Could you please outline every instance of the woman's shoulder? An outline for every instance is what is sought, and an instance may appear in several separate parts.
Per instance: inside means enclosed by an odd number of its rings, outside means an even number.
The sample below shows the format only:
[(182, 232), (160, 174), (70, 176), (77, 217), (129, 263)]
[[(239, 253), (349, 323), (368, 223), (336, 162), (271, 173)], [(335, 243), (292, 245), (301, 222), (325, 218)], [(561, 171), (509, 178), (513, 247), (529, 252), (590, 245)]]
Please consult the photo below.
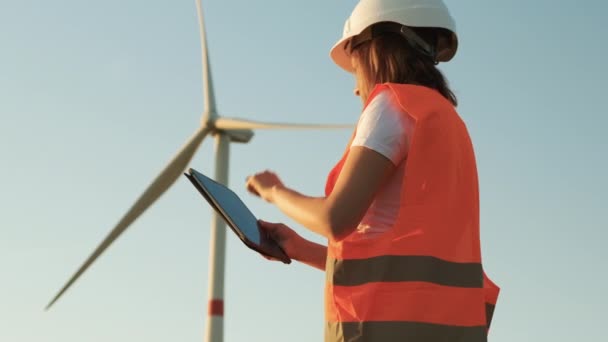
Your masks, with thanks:
[(374, 96), (373, 101), (375, 97), (384, 94), (400, 107), (407, 112), (414, 111), (414, 112), (426, 109), (446, 111), (455, 111), (455, 106), (437, 90), (433, 88), (424, 85), (399, 83), (384, 83), (376, 86), (370, 96)]
[(380, 88), (374, 95), (370, 100), (363, 112), (363, 115), (396, 115), (400, 116), (404, 111), (399, 104), (398, 99), (395, 93), (388, 88)]
[(408, 144), (408, 139), (411, 123), (403, 109), (398, 105), (395, 95), (388, 89), (376, 93), (362, 113), (358, 123), (356, 133), (351, 146), (363, 146), (376, 151), (388, 158), (397, 166), (405, 156), (407, 152)]

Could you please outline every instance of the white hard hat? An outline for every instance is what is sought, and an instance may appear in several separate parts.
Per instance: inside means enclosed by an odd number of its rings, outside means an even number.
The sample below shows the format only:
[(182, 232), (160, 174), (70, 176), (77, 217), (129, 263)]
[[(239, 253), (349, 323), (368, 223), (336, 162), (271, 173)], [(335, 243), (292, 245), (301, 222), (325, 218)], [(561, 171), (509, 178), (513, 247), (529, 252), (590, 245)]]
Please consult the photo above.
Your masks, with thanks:
[(345, 48), (350, 39), (358, 35), (373, 24), (384, 22), (392, 22), (410, 27), (439, 28), (445, 29), (451, 33), (447, 41), (440, 42), (437, 48), (436, 62), (446, 62), (452, 59), (456, 52), (458, 44), (455, 23), (446, 6), (442, 0), (361, 0), (356, 6), (344, 25), (343, 36), (334, 46), (329, 54), (336, 64), (349, 72), (353, 72), (350, 56)]

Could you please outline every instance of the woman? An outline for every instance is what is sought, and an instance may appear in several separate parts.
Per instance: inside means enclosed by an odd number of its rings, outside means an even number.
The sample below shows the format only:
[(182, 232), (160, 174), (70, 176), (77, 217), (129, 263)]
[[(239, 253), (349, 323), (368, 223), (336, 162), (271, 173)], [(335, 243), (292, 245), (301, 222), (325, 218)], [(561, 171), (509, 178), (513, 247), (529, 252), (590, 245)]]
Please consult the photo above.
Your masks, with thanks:
[(457, 42), (453, 20), (442, 0), (362, 0), (355, 8), (344, 29), (344, 36), (331, 51), (332, 58), (342, 68), (356, 75), (355, 95), (362, 97), (364, 109), (343, 157), (329, 174), (324, 198), (305, 196), (285, 186), (276, 174), (266, 171), (247, 178), (247, 189), (272, 204), (307, 229), (328, 238), (328, 247), (304, 239), (286, 225), (260, 221), (261, 226), (275, 238), (291, 258), (325, 271), (327, 275), (325, 297), (326, 341), (485, 341), (499, 290), (485, 275), (482, 268), (479, 238), (479, 211), (477, 174), (474, 153), (466, 127), (454, 109), (458, 102), (435, 64), (448, 61), (456, 54)]

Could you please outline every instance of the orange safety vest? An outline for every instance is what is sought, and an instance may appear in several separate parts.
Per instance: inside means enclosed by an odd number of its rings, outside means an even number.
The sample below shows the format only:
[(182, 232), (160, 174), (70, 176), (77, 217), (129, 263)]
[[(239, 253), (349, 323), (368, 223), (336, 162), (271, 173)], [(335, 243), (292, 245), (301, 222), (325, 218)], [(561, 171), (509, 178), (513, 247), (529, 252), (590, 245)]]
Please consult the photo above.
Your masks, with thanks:
[[(482, 267), (479, 232), (479, 203), (477, 169), (472, 144), (466, 127), (451, 103), (433, 89), (415, 85), (397, 84), (377, 85), (369, 98), (367, 104), (382, 90), (393, 91), (404, 112), (409, 114), (415, 122), (414, 135), (411, 141), (401, 193), (401, 205), (393, 228), (376, 238), (354, 239), (354, 233), (339, 242), (329, 241), (326, 267), (325, 308), (326, 321), (325, 342), (411, 341), (416, 342), (479, 342), (486, 341), (499, 289), (485, 274)], [(348, 154), (348, 147), (342, 158), (329, 174), (325, 191), (328, 196), (333, 188)]]

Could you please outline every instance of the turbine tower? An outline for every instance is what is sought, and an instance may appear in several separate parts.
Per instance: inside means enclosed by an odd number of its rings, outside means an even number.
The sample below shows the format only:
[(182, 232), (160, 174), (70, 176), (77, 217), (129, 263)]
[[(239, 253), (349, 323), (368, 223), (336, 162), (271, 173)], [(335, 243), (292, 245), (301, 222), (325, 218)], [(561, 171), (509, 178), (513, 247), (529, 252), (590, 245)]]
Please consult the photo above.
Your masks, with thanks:
[[(215, 103), (213, 84), (212, 80), (201, 0), (196, 0), (201, 42), (204, 108), (200, 126), (185, 144), (136, 201), (105, 238), (50, 302), (46, 307), (47, 311), (119, 236), (163, 194), (172, 186), (186, 168), (200, 145), (208, 134), (215, 136), (215, 180), (223, 184), (227, 184), (229, 164), (229, 146), (230, 142), (246, 143), (250, 141), (254, 134), (253, 129), (329, 129), (352, 128), (352, 125), (293, 124), (281, 123), (270, 123), (231, 118), (226, 118), (219, 116)], [(206, 342), (223, 342), (223, 315), (226, 225), (220, 216), (213, 212), (211, 223), (209, 271), (209, 299), (208, 314), (206, 324)]]

